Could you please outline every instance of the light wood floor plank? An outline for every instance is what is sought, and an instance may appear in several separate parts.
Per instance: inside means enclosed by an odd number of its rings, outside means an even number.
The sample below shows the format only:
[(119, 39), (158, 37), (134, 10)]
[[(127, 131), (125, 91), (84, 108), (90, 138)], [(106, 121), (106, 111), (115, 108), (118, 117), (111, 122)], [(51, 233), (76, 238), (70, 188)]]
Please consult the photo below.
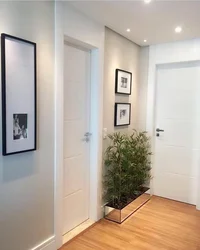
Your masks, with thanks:
[(61, 250), (200, 250), (200, 211), (197, 211), (195, 207), (190, 205), (169, 200), (154, 196), (153, 198), (138, 211), (129, 218), (121, 225), (113, 223), (103, 219), (93, 227), (86, 231), (81, 235), (62, 247)]

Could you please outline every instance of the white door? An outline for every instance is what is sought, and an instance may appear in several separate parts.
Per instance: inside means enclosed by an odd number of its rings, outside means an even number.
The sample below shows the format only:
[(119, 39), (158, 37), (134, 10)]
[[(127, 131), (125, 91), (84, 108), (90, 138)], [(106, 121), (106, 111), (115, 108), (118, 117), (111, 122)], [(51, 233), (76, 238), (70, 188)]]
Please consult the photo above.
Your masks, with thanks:
[(64, 134), (64, 180), (64, 191), (63, 204), (64, 208), (63, 213), (63, 235), (88, 219), (89, 215), (89, 137), (84, 135), (90, 131), (90, 112), (89, 114), (90, 107), (90, 52), (88, 51), (65, 44), (64, 55)]
[[(154, 194), (160, 196), (192, 204), (196, 204), (197, 196), (197, 188), (198, 169), (200, 165), (199, 159), (200, 139), (200, 90), (200, 68), (198, 63), (185, 63), (181, 64), (168, 66), (163, 66), (157, 69), (157, 83), (156, 102), (155, 145), (154, 180), (153, 182)], [(165, 130), (157, 133), (157, 129)]]

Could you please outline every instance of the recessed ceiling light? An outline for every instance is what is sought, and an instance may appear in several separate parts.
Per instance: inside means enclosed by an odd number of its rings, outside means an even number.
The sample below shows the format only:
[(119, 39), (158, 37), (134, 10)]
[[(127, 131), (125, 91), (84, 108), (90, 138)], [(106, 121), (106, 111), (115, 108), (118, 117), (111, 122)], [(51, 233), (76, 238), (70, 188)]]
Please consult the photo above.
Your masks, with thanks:
[(148, 40), (144, 39), (144, 43), (148, 42), (146, 41)]
[(129, 28), (125, 31), (130, 32), (130, 29)]
[(182, 27), (181, 26), (177, 26), (175, 29), (176, 34), (177, 33), (181, 33), (182, 29)]
[(153, 0), (145, 0), (143, 1), (147, 4), (151, 2)]

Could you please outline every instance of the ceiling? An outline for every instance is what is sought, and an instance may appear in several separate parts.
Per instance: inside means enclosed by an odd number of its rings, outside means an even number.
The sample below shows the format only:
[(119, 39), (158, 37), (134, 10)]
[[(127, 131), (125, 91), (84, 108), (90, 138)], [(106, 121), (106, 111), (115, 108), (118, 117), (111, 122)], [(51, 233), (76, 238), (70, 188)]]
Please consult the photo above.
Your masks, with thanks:
[[(110, 28), (136, 43), (142, 46), (161, 43), (171, 42), (173, 41), (190, 39), (200, 37), (200, 1), (171, 0), (152, 0), (150, 4), (145, 4), (143, 0), (135, 1), (134, 0), (130, 1), (85, 1), (71, 1), (71, 4), (85, 14), (100, 23)], [(183, 31), (177, 35), (174, 30), (177, 26), (182, 26)], [(128, 34), (127, 29), (128, 27), (131, 30)], [(147, 43), (144, 43), (144, 39), (146, 39)]]

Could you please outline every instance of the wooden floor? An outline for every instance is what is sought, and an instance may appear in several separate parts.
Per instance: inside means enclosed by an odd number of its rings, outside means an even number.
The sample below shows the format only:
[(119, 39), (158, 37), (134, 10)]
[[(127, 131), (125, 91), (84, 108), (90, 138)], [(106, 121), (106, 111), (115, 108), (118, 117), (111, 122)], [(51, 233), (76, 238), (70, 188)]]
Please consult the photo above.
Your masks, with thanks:
[(61, 248), (61, 250), (109, 250), (113, 249), (118, 250), (200, 250), (200, 211), (197, 211), (194, 206), (189, 205), (157, 197), (152, 197), (150, 201), (121, 225), (113, 223), (103, 219), (85, 232)]

